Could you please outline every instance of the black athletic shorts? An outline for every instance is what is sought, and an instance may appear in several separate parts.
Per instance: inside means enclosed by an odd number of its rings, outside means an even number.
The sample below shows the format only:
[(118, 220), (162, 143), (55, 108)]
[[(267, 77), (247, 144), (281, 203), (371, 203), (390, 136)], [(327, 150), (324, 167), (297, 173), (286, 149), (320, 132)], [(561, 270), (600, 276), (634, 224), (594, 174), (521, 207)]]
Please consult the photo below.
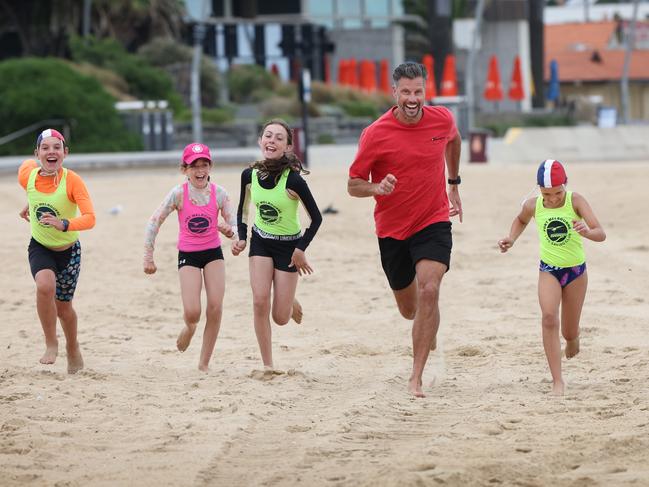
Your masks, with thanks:
[(388, 279), (391, 289), (398, 290), (406, 288), (414, 280), (416, 273), (415, 266), (419, 260), (425, 259), (439, 262), (445, 264), (448, 272), (450, 265), (450, 260), (452, 245), (451, 222), (438, 222), (428, 226), (404, 240), (399, 240), (389, 237), (378, 239), (383, 269)]
[(73, 299), (79, 276), (81, 260), (81, 248), (78, 239), (70, 248), (60, 251), (54, 251), (44, 246), (32, 238), (29, 243), (28, 252), (29, 262), (32, 275), (34, 278), (38, 272), (45, 269), (49, 269), (54, 272), (56, 279), (56, 299), (60, 301), (70, 301)]
[(178, 253), (178, 268), (189, 266), (195, 267), (202, 269), (211, 262), (217, 260), (224, 260), (224, 255), (220, 246), (216, 248), (199, 251), (187, 252), (179, 250)]
[(250, 244), (249, 257), (256, 256), (270, 257), (273, 261), (273, 266), (275, 269), (287, 272), (298, 272), (295, 266), (289, 267), (293, 253), (299, 240), (299, 237), (292, 240), (282, 240), (260, 237), (253, 228), (251, 235), (251, 239)]

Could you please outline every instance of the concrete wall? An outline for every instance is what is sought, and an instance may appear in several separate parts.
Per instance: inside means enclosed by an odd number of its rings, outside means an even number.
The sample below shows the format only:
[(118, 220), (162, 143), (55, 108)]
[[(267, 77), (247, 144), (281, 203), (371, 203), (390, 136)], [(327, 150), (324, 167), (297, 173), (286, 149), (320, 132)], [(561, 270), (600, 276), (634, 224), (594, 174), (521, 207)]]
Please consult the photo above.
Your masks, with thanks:
[(545, 159), (557, 159), (566, 163), (579, 162), (645, 161), (649, 161), (649, 127), (628, 125), (613, 128), (581, 127), (519, 128), (510, 129), (503, 140), (487, 141), (487, 153), (490, 163), (538, 163)]

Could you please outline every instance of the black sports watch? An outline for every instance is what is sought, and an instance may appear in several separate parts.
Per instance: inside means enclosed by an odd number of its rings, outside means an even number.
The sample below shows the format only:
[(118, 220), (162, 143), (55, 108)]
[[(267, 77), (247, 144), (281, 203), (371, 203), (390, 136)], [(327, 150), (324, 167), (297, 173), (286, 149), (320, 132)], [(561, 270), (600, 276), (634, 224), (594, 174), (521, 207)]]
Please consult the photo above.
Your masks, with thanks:
[(62, 219), (63, 228), (62, 232), (67, 232), (68, 230), (69, 224), (69, 220), (65, 219)]
[(457, 178), (453, 179), (449, 178), (447, 181), (448, 184), (453, 185), (459, 185), (461, 182), (461, 178), (458, 174)]

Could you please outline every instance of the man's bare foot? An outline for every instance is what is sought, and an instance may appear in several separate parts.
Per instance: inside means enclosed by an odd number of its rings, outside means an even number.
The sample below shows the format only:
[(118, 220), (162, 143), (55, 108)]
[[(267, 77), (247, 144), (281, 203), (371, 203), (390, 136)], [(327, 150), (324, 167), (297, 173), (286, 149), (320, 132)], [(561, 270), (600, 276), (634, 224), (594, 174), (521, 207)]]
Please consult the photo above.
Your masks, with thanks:
[(203, 372), (208, 372), (209, 370), (209, 366), (206, 364), (199, 364), (198, 369)]
[(177, 348), (180, 352), (184, 352), (188, 347), (190, 343), (194, 333), (195, 333), (196, 327), (191, 328), (185, 325), (181, 330), (177, 339)]
[(68, 370), (68, 374), (74, 374), (83, 369), (84, 365), (83, 359), (78, 344), (72, 349), (68, 348), (67, 353)]
[(551, 394), (555, 396), (563, 396), (565, 391), (565, 383), (562, 381), (558, 382), (554, 382), (552, 387), (552, 391)]
[(53, 345), (46, 345), (46, 350), (43, 355), (39, 361), (42, 364), (54, 364), (56, 360), (58, 353), (58, 344)]
[(297, 299), (294, 299), (291, 317), (298, 325), (302, 322), (303, 313), (301, 304), (299, 303)]
[(436, 350), (437, 346), (437, 340), (435, 335), (432, 340), (430, 350), (432, 351)]
[(425, 397), (425, 396), (422, 389), (422, 381), (419, 379), (415, 378), (411, 378), (409, 381), (408, 389), (410, 394), (416, 397), (422, 398)]
[(566, 342), (565, 351), (565, 355), (567, 359), (569, 359), (575, 356), (579, 353), (580, 349), (579, 344), (579, 337), (578, 337), (573, 340), (567, 340)]

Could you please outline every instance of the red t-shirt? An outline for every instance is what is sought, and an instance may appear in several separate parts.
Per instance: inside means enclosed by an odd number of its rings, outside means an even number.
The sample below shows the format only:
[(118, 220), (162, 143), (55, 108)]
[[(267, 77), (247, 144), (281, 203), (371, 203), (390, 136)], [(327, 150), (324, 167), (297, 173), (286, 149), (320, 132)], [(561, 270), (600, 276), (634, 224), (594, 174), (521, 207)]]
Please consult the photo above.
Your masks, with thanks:
[(365, 129), (361, 136), (356, 157), (349, 170), (349, 176), (378, 183), (390, 172), (398, 179), (394, 191), (389, 195), (375, 196), (376, 205), (374, 213), (377, 237), (388, 237), (403, 240), (429, 225), (436, 222), (449, 221), (449, 203), (446, 191), (445, 152), (447, 143), (456, 136), (457, 131), (452, 113), (447, 108), (439, 106), (424, 106), (421, 120), (417, 124), (407, 125), (397, 120), (393, 113), (394, 107)]

